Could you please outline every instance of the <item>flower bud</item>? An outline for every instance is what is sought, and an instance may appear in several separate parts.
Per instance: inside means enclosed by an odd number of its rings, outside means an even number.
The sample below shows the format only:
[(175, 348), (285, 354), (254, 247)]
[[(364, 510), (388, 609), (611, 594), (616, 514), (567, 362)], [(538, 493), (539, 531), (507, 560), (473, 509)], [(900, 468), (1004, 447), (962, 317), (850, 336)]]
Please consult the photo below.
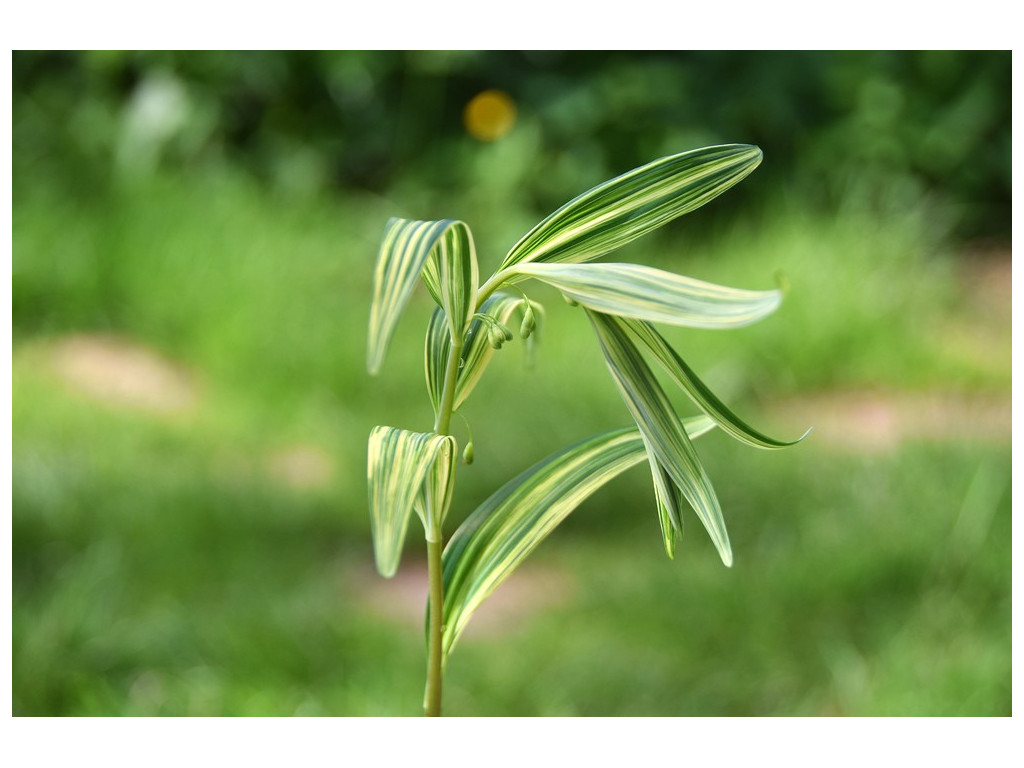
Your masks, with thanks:
[(524, 340), (530, 337), (534, 330), (536, 325), (534, 313), (531, 306), (527, 303), (519, 333)]
[(488, 329), (488, 342), (493, 349), (500, 350), (505, 341), (504, 334), (496, 327), (492, 325)]
[(471, 441), (466, 444), (463, 453), (463, 463), (466, 465), (471, 465), (474, 460), (474, 447)]

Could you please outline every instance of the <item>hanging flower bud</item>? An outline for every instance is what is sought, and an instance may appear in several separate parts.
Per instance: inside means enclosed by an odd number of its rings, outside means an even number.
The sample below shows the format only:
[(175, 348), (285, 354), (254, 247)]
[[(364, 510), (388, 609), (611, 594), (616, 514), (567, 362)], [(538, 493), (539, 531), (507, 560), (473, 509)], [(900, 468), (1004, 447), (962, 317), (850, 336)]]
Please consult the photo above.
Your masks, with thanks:
[(474, 447), (472, 441), (471, 441), (466, 444), (463, 453), (463, 463), (466, 465), (471, 465), (474, 460)]
[(529, 303), (527, 302), (520, 330), (520, 334), (523, 339), (528, 339), (533, 332), (536, 324), (534, 312)]
[(488, 328), (488, 341), (491, 347), (496, 350), (500, 350), (505, 341), (504, 335), (496, 326), (492, 325)]

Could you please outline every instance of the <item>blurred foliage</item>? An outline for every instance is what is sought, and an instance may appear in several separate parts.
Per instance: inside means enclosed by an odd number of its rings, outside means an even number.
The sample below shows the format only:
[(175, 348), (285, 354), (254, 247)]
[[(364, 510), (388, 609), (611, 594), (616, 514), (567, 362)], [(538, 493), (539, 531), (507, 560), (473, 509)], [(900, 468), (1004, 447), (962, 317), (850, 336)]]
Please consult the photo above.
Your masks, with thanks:
[[(1008, 429), (976, 430), (971, 409), (948, 421), (929, 410), (927, 429), (866, 452), (829, 429), (808, 394), (945, 392), (953, 402), (1010, 402), (1010, 307), (968, 288), (960, 237), (1009, 238), (1010, 53), (514, 53), (360, 52), (338, 53), (15, 52), (13, 58), (13, 707), (15, 714), (418, 714), (422, 693), (422, 592), (416, 592), (421, 542), (412, 536), (397, 584), (373, 576), (365, 482), (365, 439), (376, 422), (427, 430), (432, 420), (422, 374), (422, 331), (432, 305), (424, 290), (415, 294), (378, 379), (365, 375), (365, 335), (373, 259), (387, 216), (459, 217), (472, 225), (485, 271), (538, 217), (590, 185), (654, 157), (716, 141), (751, 141), (766, 151), (763, 167), (725, 197), (620, 254), (713, 282), (764, 289), (780, 269), (791, 286), (781, 310), (761, 324), (726, 334), (670, 329), (665, 335), (738, 413), (782, 438), (819, 426), (801, 447), (775, 454), (750, 451), (712, 434), (698, 445), (724, 508), (737, 555), (736, 568), (724, 570), (694, 523), (673, 562), (661, 550), (649, 473), (632, 471), (587, 502), (523, 568), (539, 604), (506, 620), (502, 634), (468, 634), (449, 670), (450, 714), (1009, 714), (1011, 449)], [(453, 525), (507, 478), (564, 444), (629, 421), (584, 320), (550, 290), (527, 288), (548, 310), (532, 370), (515, 343), (502, 352), (463, 411), (473, 430), (477, 461), (460, 471)], [(85, 337), (138, 345), (180, 367), (192, 393), (188, 406), (166, 412), (98, 396), (61, 365), (68, 340)], [(493, 120), (480, 142), (463, 125), (465, 106), (488, 89), (509, 95), (473, 119)], [(318, 458), (316, 482), (296, 483), (280, 461), (296, 454)]]
[[(85, 195), (107, 187), (118, 175), (145, 173), (160, 165), (188, 167), (229, 164), (290, 193), (356, 188), (381, 193), (409, 178), (430, 179), (432, 192), (442, 197), (478, 184), (471, 139), (462, 125), (463, 108), (482, 90), (500, 89), (518, 106), (519, 120), (500, 174), (527, 206), (542, 214), (565, 200), (566, 191), (578, 191), (655, 157), (706, 144), (735, 141), (761, 145), (767, 159), (758, 176), (764, 185), (784, 187), (826, 211), (853, 204), (895, 212), (927, 195), (941, 207), (947, 224), (962, 237), (1009, 238), (1011, 193), (1010, 52), (944, 51), (886, 52), (105, 52), (15, 52), (13, 59), (14, 162), (16, 190), (22, 193), (38, 174), (55, 174)], [(729, 196), (729, 206), (760, 197), (745, 184)]]

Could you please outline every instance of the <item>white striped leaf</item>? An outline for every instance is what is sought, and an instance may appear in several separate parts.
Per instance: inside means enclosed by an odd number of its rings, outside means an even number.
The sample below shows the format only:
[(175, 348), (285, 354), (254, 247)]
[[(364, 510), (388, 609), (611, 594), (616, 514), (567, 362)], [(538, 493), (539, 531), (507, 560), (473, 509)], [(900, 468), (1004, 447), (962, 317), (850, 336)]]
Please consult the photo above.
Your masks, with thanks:
[(426, 541), (442, 542), (442, 524), (450, 507), (454, 486), (454, 476), (457, 463), (457, 445), (453, 436), (437, 436), (443, 441), (427, 473), (413, 507), (423, 523)]
[(683, 528), (683, 522), (681, 511), (684, 501), (678, 489), (658, 461), (648, 440), (644, 436), (644, 445), (652, 475), (659, 521), (662, 529), (664, 546), (669, 559), (674, 559), (676, 540), (682, 536)]
[[(625, 470), (643, 461), (646, 454), (643, 440), (636, 428), (623, 428), (594, 436), (554, 454), (538, 463), (504, 485), (476, 509), (455, 533), (445, 549), (443, 557), (444, 599), (444, 626), (443, 651), (446, 659), (476, 609), (551, 532), (555, 527), (596, 490)], [(694, 438), (712, 429), (715, 424), (704, 415), (685, 421), (687, 432)]]
[(729, 409), (702, 381), (660, 334), (646, 322), (623, 318), (615, 321), (650, 350), (657, 361), (676, 383), (682, 388), (698, 407), (714, 420), (723, 431), (740, 441), (755, 447), (774, 449), (792, 446), (805, 438), (810, 430), (795, 441), (779, 441), (764, 434), (750, 426)]
[(629, 337), (613, 318), (587, 311), (595, 330), (608, 367), (624, 401), (641, 431), (647, 439), (658, 462), (693, 509), (709, 534), (724, 564), (731, 567), (732, 555), (727, 532), (718, 501), (708, 477), (679, 419), (652, 372)]
[(450, 317), (450, 329), (461, 334), (474, 308), (477, 280), (476, 258), (471, 233), (466, 225), (455, 220), (421, 221), (393, 218), (388, 221), (380, 248), (375, 272), (368, 333), (367, 366), (371, 374), (378, 372), (399, 318), (421, 274), (434, 298)]
[(424, 365), (428, 395), (433, 406), (435, 418), (439, 410), (442, 397), (447, 361), (451, 346), (451, 341), (447, 326), (446, 316), (443, 310), (439, 307), (434, 309), (428, 324), (425, 338), (424, 353)]
[(377, 570), (385, 577), (392, 577), (397, 570), (411, 513), (416, 507), (424, 524), (427, 541), (440, 541), (440, 527), (450, 501), (457, 445), (453, 437), (378, 426), (372, 430), (369, 438), (367, 468), (371, 525)]
[[(489, 323), (479, 318), (472, 318), (465, 339), (456, 386), (453, 410), (457, 410), (468, 397), (478, 382), (495, 351), (488, 342), (487, 335)], [(443, 314), (438, 308), (430, 319), (425, 339), (425, 370), (428, 393), (436, 414), (441, 398), (448, 355), (452, 345), (445, 331)], [(496, 293), (486, 299), (478, 310), (478, 314), (484, 314), (503, 324), (508, 324), (517, 310), (522, 310), (526, 302), (523, 297), (504, 293)], [(534, 309), (540, 310), (539, 304), (532, 302)]]
[(762, 157), (760, 149), (750, 145), (734, 144), (702, 148), (659, 159), (601, 184), (564, 205), (531, 229), (508, 253), (500, 269), (527, 262), (579, 262), (595, 259), (706, 203), (736, 184), (756, 168)]
[(433, 249), (431, 257), (423, 269), (423, 279), (428, 289), (447, 315), (449, 332), (452, 339), (461, 338), (466, 331), (468, 322), (475, 309), (478, 280), (478, 266), (473, 238), (468, 226), (456, 220), (445, 230), (441, 242)]
[(511, 273), (537, 279), (551, 285), (576, 302), (596, 312), (682, 326), (713, 329), (738, 327), (752, 323), (773, 312), (781, 302), (781, 292), (777, 290), (752, 291), (717, 285), (646, 266), (622, 263), (578, 264), (535, 264), (518, 265), (511, 269)]

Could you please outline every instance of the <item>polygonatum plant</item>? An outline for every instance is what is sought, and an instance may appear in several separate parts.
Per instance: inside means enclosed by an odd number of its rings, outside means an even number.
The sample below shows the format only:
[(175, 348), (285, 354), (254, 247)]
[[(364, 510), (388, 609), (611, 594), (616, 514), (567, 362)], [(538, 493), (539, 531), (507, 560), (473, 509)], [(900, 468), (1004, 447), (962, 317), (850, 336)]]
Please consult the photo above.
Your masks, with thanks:
[[(443, 676), (449, 656), (475, 610), (570, 512), (600, 487), (630, 467), (647, 461), (652, 474), (656, 510), (667, 555), (672, 558), (687, 506), (695, 512), (726, 566), (732, 565), (732, 551), (719, 503), (692, 441), (716, 427), (748, 445), (775, 450), (796, 443), (771, 439), (739, 418), (701, 380), (655, 328), (654, 323), (722, 330), (750, 324), (776, 310), (782, 298), (779, 290), (744, 290), (720, 286), (634, 263), (590, 263), (716, 197), (750, 174), (762, 160), (756, 146), (734, 144), (708, 147), (661, 158), (608, 181), (571, 200), (535, 226), (512, 247), (496, 271), (481, 284), (473, 238), (468, 225), (456, 220), (422, 221), (393, 218), (387, 223), (375, 270), (368, 336), (368, 370), (377, 374), (399, 317), (420, 278), (437, 304), (428, 323), (425, 342), (425, 380), (435, 419), (431, 433), (379, 426), (370, 432), (368, 451), (369, 506), (376, 565), (385, 578), (395, 575), (413, 511), (424, 525), (428, 562), (426, 715), (440, 715)], [(444, 547), (443, 525), (452, 499), (458, 450), (450, 421), (475, 388), (494, 353), (514, 337), (508, 326), (518, 320), (520, 338), (531, 344), (544, 312), (518, 285), (530, 279), (552, 286), (586, 314), (613, 380), (635, 425), (593, 435), (544, 459), (503, 485), (469, 515)], [(702, 415), (680, 418), (647, 361), (652, 359), (695, 403)], [(471, 463), (473, 446), (467, 442), (462, 461)]]

